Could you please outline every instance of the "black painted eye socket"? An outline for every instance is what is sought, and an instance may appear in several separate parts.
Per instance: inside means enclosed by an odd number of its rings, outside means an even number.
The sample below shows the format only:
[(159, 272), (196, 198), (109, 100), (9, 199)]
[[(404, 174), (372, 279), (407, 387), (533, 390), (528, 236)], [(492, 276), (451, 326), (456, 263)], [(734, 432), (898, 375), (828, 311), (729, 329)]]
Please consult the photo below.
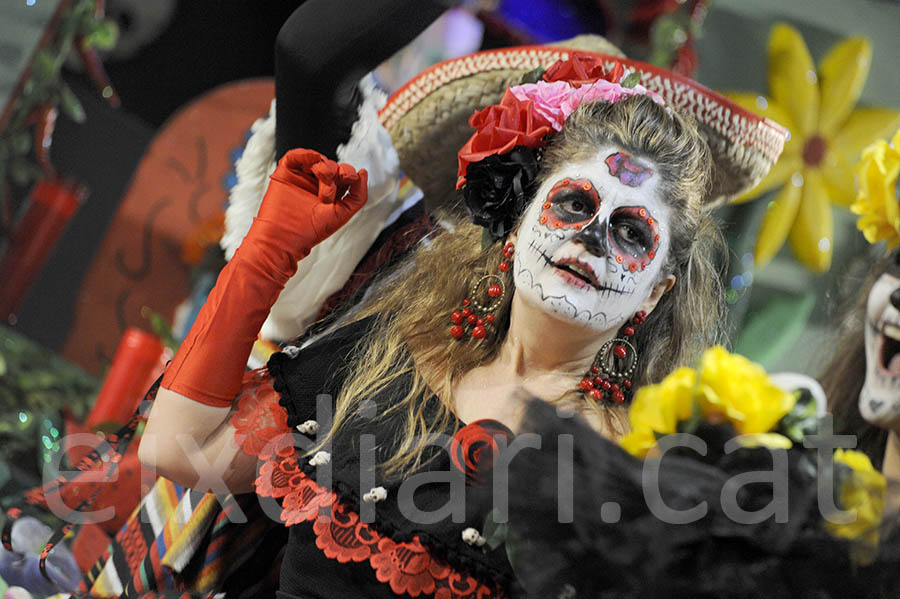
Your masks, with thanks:
[(591, 219), (597, 209), (593, 198), (586, 194), (578, 191), (570, 190), (558, 193), (553, 199), (552, 205), (555, 213), (562, 220), (569, 222), (580, 222)]
[(627, 217), (613, 218), (611, 224), (611, 231), (617, 244), (621, 247), (634, 253), (645, 253), (650, 246), (650, 234), (642, 223)]

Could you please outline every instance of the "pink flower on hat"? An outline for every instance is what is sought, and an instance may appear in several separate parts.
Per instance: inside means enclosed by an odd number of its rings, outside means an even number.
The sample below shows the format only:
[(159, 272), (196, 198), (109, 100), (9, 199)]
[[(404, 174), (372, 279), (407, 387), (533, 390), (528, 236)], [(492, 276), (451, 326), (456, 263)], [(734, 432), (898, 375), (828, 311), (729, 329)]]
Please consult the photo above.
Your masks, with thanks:
[(563, 81), (547, 82), (541, 81), (536, 83), (524, 84), (509, 88), (510, 92), (518, 99), (524, 102), (531, 101), (533, 111), (548, 121), (553, 129), (557, 132), (562, 130), (565, 120), (577, 107), (577, 103), (573, 105), (572, 96), (573, 88), (567, 83)]
[(519, 100), (523, 102), (531, 101), (534, 112), (549, 122), (552, 128), (557, 132), (562, 130), (565, 120), (582, 104), (599, 101), (614, 102), (631, 95), (648, 95), (659, 104), (664, 104), (661, 96), (639, 85), (629, 88), (603, 79), (599, 79), (594, 82), (574, 88), (564, 81), (547, 82), (543, 81), (511, 87), (509, 91)]

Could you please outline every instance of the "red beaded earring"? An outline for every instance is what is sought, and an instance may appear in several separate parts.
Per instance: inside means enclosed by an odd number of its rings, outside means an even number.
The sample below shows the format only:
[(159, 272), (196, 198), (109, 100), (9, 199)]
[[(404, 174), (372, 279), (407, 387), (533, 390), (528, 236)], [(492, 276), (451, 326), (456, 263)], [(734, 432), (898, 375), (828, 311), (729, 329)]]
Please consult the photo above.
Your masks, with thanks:
[(647, 312), (641, 311), (636, 313), (629, 323), (622, 327), (617, 337), (605, 343), (597, 355), (589, 371), (581, 381), (579, 386), (586, 396), (597, 402), (605, 401), (616, 404), (622, 404), (631, 397), (632, 377), (636, 368), (638, 355), (633, 342), (635, 327), (645, 323)]
[[(474, 324), (470, 334), (476, 339), (483, 339), (487, 333), (487, 327), (495, 321), (495, 311), (501, 306), (505, 293), (503, 281), (500, 275), (490, 274), (480, 278), (473, 287), (468, 297), (463, 300), (461, 309), (450, 314), (453, 325), (450, 330), (451, 336), (456, 339), (462, 339), (467, 331), (463, 328)], [(514, 252), (514, 246), (512, 242), (507, 242), (503, 248), (501, 260), (497, 269), (502, 273), (508, 273)]]

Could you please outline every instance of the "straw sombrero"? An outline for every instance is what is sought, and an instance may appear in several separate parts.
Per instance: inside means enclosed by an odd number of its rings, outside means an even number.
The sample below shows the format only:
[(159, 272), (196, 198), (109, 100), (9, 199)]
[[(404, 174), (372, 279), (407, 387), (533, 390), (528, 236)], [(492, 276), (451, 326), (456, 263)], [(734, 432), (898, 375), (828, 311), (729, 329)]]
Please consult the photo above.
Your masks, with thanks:
[(550, 46), (525, 46), (486, 51), (442, 62), (422, 72), (392, 95), (379, 113), (379, 119), (390, 134), (399, 157), (401, 169), (422, 189), (429, 207), (453, 206), (455, 202), (456, 154), (473, 132), (467, 121), (474, 111), (499, 102), (506, 88), (520, 83), (524, 74), (539, 67), (546, 68), (559, 60), (567, 60), (572, 51), (589, 52), (602, 61), (607, 72), (611, 71), (617, 62), (640, 74), (642, 86), (661, 95), (667, 104), (683, 114), (694, 117), (712, 152), (714, 164), (713, 184), (706, 205), (716, 206), (752, 187), (765, 175), (780, 155), (788, 132), (781, 125), (746, 110), (718, 94), (687, 78), (653, 65), (628, 59), (614, 46), (599, 36), (581, 36)]

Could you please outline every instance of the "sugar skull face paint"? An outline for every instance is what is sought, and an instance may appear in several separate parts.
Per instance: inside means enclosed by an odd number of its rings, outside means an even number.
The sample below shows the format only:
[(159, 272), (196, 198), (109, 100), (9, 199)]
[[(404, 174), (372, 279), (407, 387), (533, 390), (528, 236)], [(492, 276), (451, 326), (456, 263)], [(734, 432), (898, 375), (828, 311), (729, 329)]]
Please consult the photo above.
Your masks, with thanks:
[(883, 273), (869, 292), (867, 307), (865, 335), (866, 369), (865, 381), (859, 397), (859, 411), (867, 421), (884, 428), (895, 428), (900, 422), (900, 264), (895, 260), (887, 272)]
[[(524, 215), (519, 229), (515, 260), (515, 279), (517, 290), (526, 300), (564, 319), (577, 321), (600, 331), (617, 326), (640, 309), (659, 282), (668, 251), (667, 224), (671, 213), (660, 197), (658, 176), (648, 161), (634, 158), (617, 147), (604, 147), (593, 159), (565, 164), (547, 177)], [(608, 164), (615, 156), (618, 170)], [(627, 164), (629, 175), (622, 175)]]

